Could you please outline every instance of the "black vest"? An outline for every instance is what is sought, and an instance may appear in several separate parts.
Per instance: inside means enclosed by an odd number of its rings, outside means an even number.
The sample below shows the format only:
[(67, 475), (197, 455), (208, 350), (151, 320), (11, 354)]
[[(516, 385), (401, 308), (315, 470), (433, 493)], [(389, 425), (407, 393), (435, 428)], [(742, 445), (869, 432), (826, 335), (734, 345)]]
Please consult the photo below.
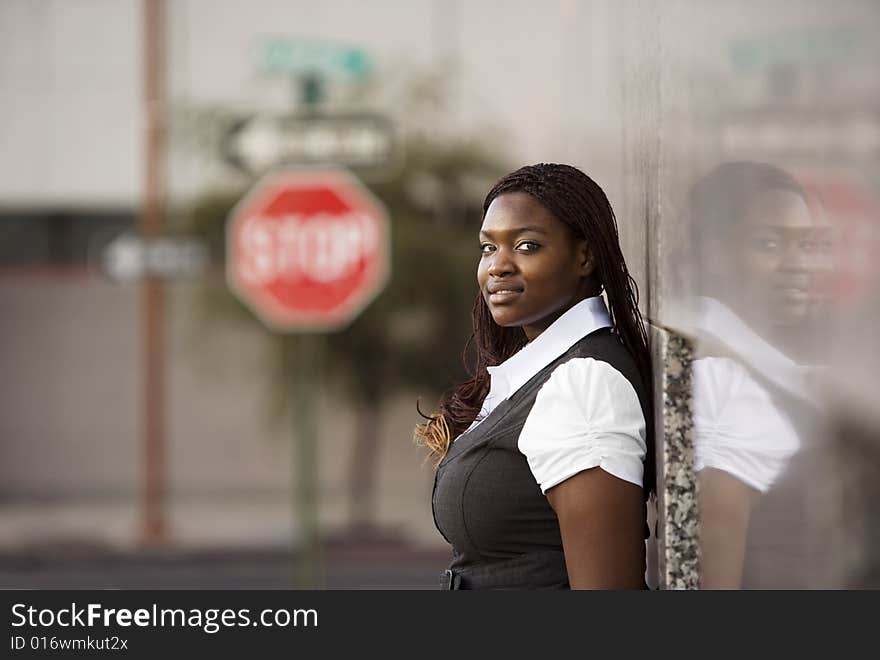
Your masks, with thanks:
[(561, 356), (546, 366), (511, 396), (502, 402), (478, 425), (455, 440), (435, 473), (432, 501), (435, 526), (452, 546), (453, 554), (449, 568), (441, 578), (441, 587), (467, 589), (565, 589), (569, 586), (557, 516), (539, 486), (518, 446), (519, 435), (540, 389), (558, 366), (574, 358), (593, 358), (607, 363), (621, 373), (632, 385), (638, 397), (646, 420), (650, 420), (650, 407), (635, 362), (618, 337), (608, 328), (602, 328), (581, 339)]

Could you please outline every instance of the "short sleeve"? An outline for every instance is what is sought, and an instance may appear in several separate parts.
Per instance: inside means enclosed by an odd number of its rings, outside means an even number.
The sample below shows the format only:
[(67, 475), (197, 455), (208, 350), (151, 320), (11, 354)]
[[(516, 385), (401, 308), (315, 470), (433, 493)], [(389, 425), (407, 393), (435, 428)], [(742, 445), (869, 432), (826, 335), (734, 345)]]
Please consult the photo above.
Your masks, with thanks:
[(727, 472), (749, 486), (761, 492), (767, 491), (783, 471), (791, 457), (800, 447), (798, 435), (789, 417), (773, 400), (768, 391), (757, 382), (742, 365), (732, 359), (711, 357), (695, 360), (693, 364), (695, 470), (714, 468)]
[(526, 457), (531, 470), (543, 492), (582, 471), (598, 467), (623, 480), (642, 486), (646, 443), (646, 427), (644, 415), (634, 388), (622, 374), (608, 363), (590, 358), (574, 358), (557, 367), (540, 390), (519, 437), (518, 447)]

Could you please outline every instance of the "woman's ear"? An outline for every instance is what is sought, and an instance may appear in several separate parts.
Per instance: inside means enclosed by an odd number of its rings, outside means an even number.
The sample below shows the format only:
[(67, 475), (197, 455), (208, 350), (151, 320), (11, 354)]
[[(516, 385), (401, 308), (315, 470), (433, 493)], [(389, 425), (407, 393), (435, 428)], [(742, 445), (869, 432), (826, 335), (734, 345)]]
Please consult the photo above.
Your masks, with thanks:
[(578, 261), (581, 275), (587, 277), (593, 274), (595, 270), (595, 265), (589, 245), (585, 240), (578, 243)]

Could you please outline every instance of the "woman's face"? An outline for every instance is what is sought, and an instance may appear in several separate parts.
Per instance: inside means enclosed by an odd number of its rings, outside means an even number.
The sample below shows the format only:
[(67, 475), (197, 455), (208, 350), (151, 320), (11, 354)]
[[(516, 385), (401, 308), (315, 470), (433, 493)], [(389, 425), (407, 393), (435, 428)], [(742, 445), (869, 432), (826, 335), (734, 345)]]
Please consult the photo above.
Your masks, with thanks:
[(823, 247), (828, 241), (828, 228), (817, 218), (812, 215), (804, 200), (796, 193), (776, 190), (762, 193), (749, 206), (741, 229), (729, 245), (732, 250), (731, 272), (736, 273), (735, 281), (730, 285), (738, 289), (744, 304), (773, 324), (792, 324), (802, 321), (814, 301), (817, 281), (828, 268), (828, 250)]
[(486, 213), (479, 235), (481, 254), (477, 274), (481, 293), (496, 323), (505, 327), (522, 327), (530, 342), (563, 313), (590, 293), (593, 267), (586, 241), (577, 239), (571, 229), (549, 212), (537, 199), (525, 192), (504, 193), (493, 200)]

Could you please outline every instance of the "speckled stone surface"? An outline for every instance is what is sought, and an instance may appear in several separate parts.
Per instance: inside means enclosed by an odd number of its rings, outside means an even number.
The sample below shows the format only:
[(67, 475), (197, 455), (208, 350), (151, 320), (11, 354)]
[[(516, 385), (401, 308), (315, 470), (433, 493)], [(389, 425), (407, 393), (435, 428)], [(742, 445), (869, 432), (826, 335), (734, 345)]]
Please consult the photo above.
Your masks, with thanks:
[(655, 372), (657, 376), (655, 386), (658, 475), (658, 585), (660, 589), (698, 589), (700, 584), (699, 543), (699, 520), (697, 504), (697, 483), (694, 469), (691, 373), (693, 346), (691, 341), (672, 331), (655, 327), (652, 332)]

